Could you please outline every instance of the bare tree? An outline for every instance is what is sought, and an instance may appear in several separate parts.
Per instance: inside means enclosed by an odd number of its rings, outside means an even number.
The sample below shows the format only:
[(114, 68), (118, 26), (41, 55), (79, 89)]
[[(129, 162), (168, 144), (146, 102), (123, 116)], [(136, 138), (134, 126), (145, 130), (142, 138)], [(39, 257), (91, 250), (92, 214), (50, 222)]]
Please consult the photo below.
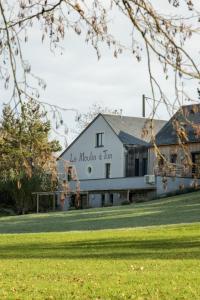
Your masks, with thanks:
[[(192, 0), (164, 0), (172, 9), (171, 15), (165, 15), (155, 9), (153, 0), (112, 0), (106, 1), (94, 0), (90, 1), (84, 0), (19, 0), (15, 1), (9, 0), (0, 0), (0, 73), (1, 79), (4, 83), (5, 88), (12, 88), (12, 95), (9, 101), (14, 110), (23, 110), (23, 104), (33, 98), (40, 102), (39, 89), (46, 87), (45, 81), (31, 73), (31, 66), (25, 59), (22, 47), (22, 43), (28, 43), (30, 31), (33, 26), (39, 26), (41, 33), (40, 37), (41, 43), (48, 38), (51, 51), (59, 47), (60, 43), (65, 37), (66, 31), (72, 29), (76, 35), (85, 35), (85, 41), (92, 44), (99, 59), (101, 55), (99, 44), (104, 43), (111, 49), (114, 57), (118, 57), (123, 51), (131, 51), (139, 63), (145, 55), (147, 58), (148, 70), (152, 92), (153, 106), (151, 117), (153, 119), (159, 104), (164, 102), (170, 114), (175, 106), (180, 106), (183, 95), (188, 100), (193, 101), (183, 88), (179, 88), (184, 80), (194, 80), (198, 84), (200, 77), (199, 65), (195, 58), (190, 55), (186, 49), (185, 44), (194, 35), (200, 33), (199, 24), (200, 14), (198, 10), (198, 1)], [(117, 10), (119, 14), (127, 19), (131, 26), (131, 46), (125, 45), (114, 36), (109, 20), (112, 12)], [(161, 84), (155, 75), (152, 63), (152, 58), (157, 59), (162, 68), (166, 78), (174, 76), (174, 100), (168, 99), (164, 93)], [(176, 12), (179, 7), (186, 7), (187, 13), (183, 16), (179, 16)], [(60, 108), (52, 104), (51, 109), (52, 113), (60, 115)], [(157, 152), (159, 152), (154, 140), (152, 130), (152, 141)], [(37, 81), (37, 86), (32, 85), (32, 78)], [(43, 102), (45, 110), (49, 102)], [(177, 128), (177, 134), (183, 134)], [(60, 122), (64, 123), (61, 117)]]
[(75, 118), (76, 124), (76, 128), (75, 130), (77, 133), (78, 134), (89, 125), (89, 124), (97, 115), (101, 113), (104, 114), (120, 115), (122, 111), (123, 110), (112, 109), (106, 106), (101, 105), (101, 103), (95, 102), (95, 104), (94, 102), (90, 108), (89, 106), (88, 112), (78, 115), (76, 119)]
[[(97, 0), (89, 1), (57, 0), (40, 0), (36, 1), (30, 0), (18, 0), (14, 2), (8, 0), (6, 1), (0, 1), (0, 27), (1, 41), (0, 45), (1, 55), (1, 79), (4, 80), (6, 89), (10, 83), (13, 87), (12, 99), (22, 105), (23, 101), (33, 97), (39, 98), (38, 90), (33, 89), (29, 84), (31, 74), (31, 67), (23, 56), (22, 45), (23, 42), (28, 43), (29, 39), (29, 31), (31, 27), (35, 26), (39, 23), (41, 30), (41, 42), (48, 37), (50, 44), (50, 49), (54, 49), (59, 46), (60, 41), (65, 38), (65, 32), (71, 28), (78, 35), (85, 34), (85, 38), (86, 42), (90, 42), (96, 50), (98, 58), (100, 58), (99, 44), (104, 41), (113, 51), (113, 55), (117, 56), (125, 49), (131, 50), (139, 62), (142, 58), (142, 49), (140, 41), (136, 39), (136, 31), (140, 34), (147, 52), (149, 71), (152, 88), (152, 93), (154, 96), (154, 87), (161, 87), (156, 81), (151, 71), (151, 56), (153, 52), (163, 67), (163, 71), (166, 75), (171, 67), (175, 72), (175, 82), (180, 77), (185, 76), (189, 78), (198, 79), (200, 74), (198, 67), (194, 60), (187, 52), (184, 48), (184, 42), (194, 34), (199, 32), (198, 24), (199, 13), (196, 9), (193, 1), (177, 1), (165, 0), (175, 8), (182, 5), (186, 4), (190, 13), (188, 17), (194, 19), (193, 26), (188, 23), (188, 19), (183, 17), (164, 16), (155, 9), (149, 0), (111, 0), (106, 2)], [(117, 9), (129, 20), (133, 28), (132, 35), (132, 45), (131, 49), (117, 41), (113, 35), (108, 20), (110, 11)], [(37, 78), (39, 86), (45, 88), (45, 83), (41, 78), (33, 77)], [(165, 97), (164, 96), (160, 90), (161, 97)], [(20, 71), (23, 71), (23, 78)]]

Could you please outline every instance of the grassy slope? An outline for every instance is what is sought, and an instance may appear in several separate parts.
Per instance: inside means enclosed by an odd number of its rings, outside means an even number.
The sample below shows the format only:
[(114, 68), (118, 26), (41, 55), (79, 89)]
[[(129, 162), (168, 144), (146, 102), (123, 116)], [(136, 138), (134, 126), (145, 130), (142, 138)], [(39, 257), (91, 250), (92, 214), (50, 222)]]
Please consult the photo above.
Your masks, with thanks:
[(194, 192), (196, 193), (187, 194), (155, 201), (145, 203), (126, 206), (122, 206), (83, 210), (73, 211), (61, 213), (38, 214), (12, 217), (4, 217), (0, 218), (0, 233), (13, 233), (46, 232), (59, 232), (77, 230), (88, 230), (109, 229), (128, 228), (158, 225), (189, 223), (200, 222), (200, 192)]
[[(96, 300), (141, 299), (163, 300), (174, 299), (200, 299), (200, 222), (200, 192), (172, 198), (134, 206), (130, 206), (73, 212), (67, 213), (0, 218), (0, 232), (44, 232), (29, 234), (4, 234), (0, 236), (0, 299), (74, 299), (87, 300), (92, 299)], [(127, 227), (148, 226), (157, 224), (177, 224), (170, 226), (163, 226), (151, 228), (128, 229)], [(75, 232), (45, 233), (49, 231), (62, 231), (83, 228), (85, 231)], [(86, 231), (86, 229), (124, 228), (119, 230)], [(186, 225), (181, 225), (177, 223), (194, 223)]]

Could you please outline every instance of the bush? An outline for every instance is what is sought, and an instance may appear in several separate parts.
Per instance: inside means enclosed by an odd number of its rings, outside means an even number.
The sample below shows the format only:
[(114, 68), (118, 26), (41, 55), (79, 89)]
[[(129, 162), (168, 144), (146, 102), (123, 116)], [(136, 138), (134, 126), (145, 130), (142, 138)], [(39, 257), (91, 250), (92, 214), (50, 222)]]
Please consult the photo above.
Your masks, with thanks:
[(15, 214), (14, 210), (7, 208), (0, 208), (0, 216), (8, 216), (15, 215)]
[(121, 202), (121, 205), (130, 205), (131, 204), (130, 201), (126, 200), (125, 200)]
[(114, 205), (111, 203), (104, 203), (103, 207), (112, 207)]

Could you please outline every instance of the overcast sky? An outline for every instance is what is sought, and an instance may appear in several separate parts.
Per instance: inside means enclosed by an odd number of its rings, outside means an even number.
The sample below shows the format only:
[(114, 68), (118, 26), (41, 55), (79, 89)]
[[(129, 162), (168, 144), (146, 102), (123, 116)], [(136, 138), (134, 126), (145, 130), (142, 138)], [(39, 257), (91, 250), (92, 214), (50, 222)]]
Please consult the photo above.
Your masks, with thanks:
[[(134, 57), (129, 53), (125, 52), (115, 60), (112, 53), (105, 46), (102, 51), (102, 58), (98, 60), (94, 50), (91, 46), (84, 43), (84, 38), (78, 36), (70, 32), (66, 34), (63, 55), (58, 52), (54, 54), (49, 51), (47, 43), (41, 44), (41, 33), (37, 30), (33, 30), (31, 34), (29, 46), (25, 49), (25, 53), (32, 66), (32, 72), (45, 80), (47, 84), (47, 88), (41, 95), (41, 100), (67, 108), (74, 108), (82, 113), (87, 111), (94, 102), (98, 102), (113, 109), (122, 109), (124, 115), (135, 116), (141, 116), (142, 110), (142, 94), (151, 97), (151, 93), (147, 68), (146, 59), (144, 55), (142, 62), (138, 63)], [(125, 21), (118, 19), (114, 25), (119, 34), (128, 40), (130, 29)], [(163, 88), (170, 99), (174, 97), (171, 87), (173, 83), (172, 78), (167, 81), (162, 81)], [(74, 127), (74, 113), (64, 113), (64, 120), (70, 129)], [(159, 9), (166, 13), (168, 6), (167, 1), (161, 1), (153, 0)], [(159, 107), (157, 117), (165, 120), (169, 117), (163, 105)], [(189, 86), (193, 96), (197, 97), (196, 89), (197, 89), (196, 83), (189, 82)], [(199, 40), (199, 36), (190, 45), (191, 51), (198, 49)], [(154, 71), (159, 76), (161, 70), (155, 62), (154, 67)], [(1, 90), (1, 98), (7, 97), (3, 90)], [(147, 104), (147, 116), (151, 109)], [(70, 134), (69, 141), (71, 141), (73, 134)], [(183, 8), (180, 12), (184, 12)]]

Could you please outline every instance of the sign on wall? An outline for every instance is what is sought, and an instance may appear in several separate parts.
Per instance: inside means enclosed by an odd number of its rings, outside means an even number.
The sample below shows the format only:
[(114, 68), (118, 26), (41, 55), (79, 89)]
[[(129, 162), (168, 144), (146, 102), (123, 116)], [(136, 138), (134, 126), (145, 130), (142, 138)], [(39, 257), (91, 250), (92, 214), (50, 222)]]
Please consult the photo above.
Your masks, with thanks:
[(102, 160), (112, 160), (112, 155), (108, 150), (104, 150), (99, 153), (100, 154), (95, 154), (91, 151), (89, 154), (84, 152), (80, 152), (77, 156), (72, 154), (71, 152), (70, 156), (70, 162), (74, 163), (75, 162), (84, 162)]

